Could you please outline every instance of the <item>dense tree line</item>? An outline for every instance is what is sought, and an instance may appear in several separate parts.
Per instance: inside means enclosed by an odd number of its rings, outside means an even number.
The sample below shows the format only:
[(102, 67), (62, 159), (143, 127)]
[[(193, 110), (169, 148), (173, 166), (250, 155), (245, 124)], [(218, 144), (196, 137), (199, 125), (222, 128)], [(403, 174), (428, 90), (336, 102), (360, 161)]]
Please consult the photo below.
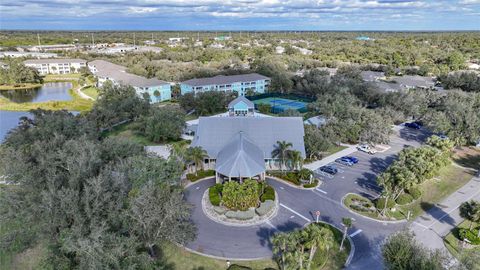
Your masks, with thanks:
[(141, 146), (129, 140), (115, 137), (102, 138), (102, 130), (119, 121), (138, 117), (146, 106), (147, 112), (150, 106), (127, 87), (109, 87), (105, 90), (92, 112), (85, 115), (76, 115), (63, 111), (33, 111), (34, 119), (23, 118), (19, 126), (10, 133), (0, 148), (0, 174), (5, 176), (8, 185), (0, 189), (1, 224), (19, 224), (2, 235), (0, 248), (4, 250), (15, 248), (16, 253), (42, 242), (47, 248), (47, 256), (42, 263), (47, 268), (72, 269), (169, 269), (169, 264), (162, 259), (160, 251), (163, 242), (185, 243), (195, 237), (195, 229), (190, 219), (190, 206), (185, 202), (179, 182), (183, 166), (177, 159), (166, 159), (147, 155)]
[(43, 79), (35, 68), (25, 66), (20, 60), (16, 59), (5, 59), (4, 64), (8, 66), (4, 68), (0, 68), (0, 84), (14, 85), (24, 83), (42, 83)]
[(225, 112), (228, 104), (231, 101), (236, 97), (236, 93), (228, 93), (217, 91), (208, 91), (195, 94), (193, 93), (188, 93), (183, 95), (179, 97), (179, 104), (185, 111), (189, 113), (193, 113), (198, 116), (202, 116), (211, 115), (216, 113)]
[(474, 72), (454, 72), (447, 75), (440, 76), (439, 79), (442, 83), (445, 89), (460, 89), (467, 92), (480, 92), (480, 75)]

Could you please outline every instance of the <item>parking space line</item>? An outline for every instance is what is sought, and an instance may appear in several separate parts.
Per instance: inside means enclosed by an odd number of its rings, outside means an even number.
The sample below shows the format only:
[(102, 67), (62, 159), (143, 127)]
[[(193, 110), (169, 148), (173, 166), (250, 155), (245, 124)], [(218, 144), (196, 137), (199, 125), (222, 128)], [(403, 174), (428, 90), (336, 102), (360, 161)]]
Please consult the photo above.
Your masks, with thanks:
[(275, 230), (275, 231), (279, 231), (277, 227), (274, 225), (273, 225), (268, 219), (265, 223)]
[(282, 203), (280, 203), (280, 207), (281, 206), (286, 209), (290, 211), (300, 217), (308, 222), (311, 222), (311, 220), (302, 215), (294, 210), (290, 208)]
[(358, 230), (351, 234), (349, 236), (353, 238), (355, 236), (362, 232), (361, 228), (360, 230), (359, 228)]
[(320, 190), (318, 187), (314, 189), (325, 194), (327, 194), (327, 192), (321, 189)]

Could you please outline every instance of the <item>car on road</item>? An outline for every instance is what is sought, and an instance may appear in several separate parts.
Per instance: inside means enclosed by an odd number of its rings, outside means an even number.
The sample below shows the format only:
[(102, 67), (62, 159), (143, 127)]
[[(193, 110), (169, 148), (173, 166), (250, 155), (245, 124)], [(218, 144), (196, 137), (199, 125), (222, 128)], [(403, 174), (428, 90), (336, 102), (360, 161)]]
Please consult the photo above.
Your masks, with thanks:
[(345, 158), (349, 159), (351, 162), (355, 164), (359, 162), (358, 158), (357, 158), (353, 156), (345, 156)]
[(354, 164), (349, 158), (345, 157), (342, 157), (335, 160), (335, 162), (336, 162), (343, 165), (349, 166), (353, 166)]
[(333, 175), (337, 174), (338, 173), (338, 169), (335, 166), (331, 165), (326, 165), (321, 167), (320, 166), (320, 171)]
[(421, 127), (418, 123), (414, 122), (410, 122), (412, 123), (405, 123), (405, 126), (409, 128), (416, 129), (417, 129), (417, 130), (421, 128)]
[(360, 151), (370, 154), (374, 155), (377, 151), (373, 148), (371, 147), (367, 144), (364, 144), (357, 146), (357, 149)]

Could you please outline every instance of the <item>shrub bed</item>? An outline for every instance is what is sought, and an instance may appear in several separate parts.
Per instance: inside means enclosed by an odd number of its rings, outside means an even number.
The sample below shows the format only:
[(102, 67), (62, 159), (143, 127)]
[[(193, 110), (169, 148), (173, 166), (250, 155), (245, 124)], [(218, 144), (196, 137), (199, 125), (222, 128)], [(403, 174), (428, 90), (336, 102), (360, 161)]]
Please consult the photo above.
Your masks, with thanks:
[(221, 184), (215, 184), (215, 185), (209, 188), (209, 197), (211, 204), (215, 206), (219, 206), (221, 202), (221, 193), (223, 189), (223, 185)]
[[(385, 206), (386, 199), (384, 198), (380, 198), (376, 200), (375, 204), (377, 209), (381, 210), (385, 208)], [(395, 206), (395, 202), (391, 199), (389, 199), (387, 203), (387, 207), (386, 208), (389, 209), (393, 208)]]
[(414, 200), (418, 199), (420, 198), (422, 194), (420, 189), (418, 188), (412, 188), (407, 191), (407, 193), (411, 195)]
[(227, 211), (225, 214), (226, 217), (239, 220), (245, 220), (252, 219), (255, 215), (255, 208), (251, 208), (245, 211)]
[(261, 202), (264, 202), (268, 200), (275, 201), (275, 192), (272, 186), (267, 186), (263, 189), (263, 193), (260, 198)]
[(313, 181), (312, 183), (308, 184), (304, 184), (303, 187), (306, 188), (312, 188), (317, 186), (318, 184), (318, 180)]
[(459, 231), (459, 235), (461, 239), (461, 240), (466, 239), (473, 245), (480, 245), (480, 237), (478, 237), (478, 231), (480, 230), (480, 226), (476, 229), (469, 230), (468, 228), (460, 228)]
[(286, 172), (272, 171), (268, 173), (275, 177), (279, 178), (294, 184), (298, 186), (302, 185), (301, 184), (300, 178), (297, 172)]
[(410, 203), (414, 200), (413, 199), (412, 195), (411, 195), (407, 193), (403, 194), (402, 194), (397, 198), (396, 203), (400, 205), (405, 205)]
[(186, 177), (189, 181), (194, 182), (200, 179), (207, 177), (213, 176), (215, 175), (215, 171), (213, 170), (200, 170), (196, 172), (198, 173), (190, 173), (186, 175)]

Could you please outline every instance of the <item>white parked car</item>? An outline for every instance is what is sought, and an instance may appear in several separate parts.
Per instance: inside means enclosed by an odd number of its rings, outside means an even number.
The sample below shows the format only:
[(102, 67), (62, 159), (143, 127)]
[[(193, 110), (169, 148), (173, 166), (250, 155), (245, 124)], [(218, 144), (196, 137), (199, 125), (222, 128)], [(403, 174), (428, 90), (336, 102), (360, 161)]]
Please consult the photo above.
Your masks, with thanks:
[(373, 154), (377, 153), (377, 150), (376, 150), (368, 145), (369, 144), (364, 144), (357, 146), (357, 149), (360, 151), (365, 152), (369, 154), (370, 154), (374, 155)]

